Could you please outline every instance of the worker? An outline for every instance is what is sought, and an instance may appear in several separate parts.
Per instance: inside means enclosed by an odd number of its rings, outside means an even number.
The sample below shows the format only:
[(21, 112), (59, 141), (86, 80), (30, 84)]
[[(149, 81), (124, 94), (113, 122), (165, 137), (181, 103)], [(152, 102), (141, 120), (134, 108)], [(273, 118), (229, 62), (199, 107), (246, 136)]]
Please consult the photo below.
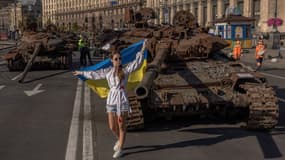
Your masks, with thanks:
[(257, 45), (256, 48), (255, 55), (256, 59), (256, 63), (257, 67), (255, 71), (257, 71), (261, 68), (263, 60), (264, 55), (266, 50), (264, 49), (266, 49), (264, 44), (263, 40), (259, 40)]
[(242, 51), (241, 43), (240, 40), (237, 40), (233, 48), (233, 56), (232, 56), (234, 60), (240, 60), (241, 55)]
[(85, 46), (84, 40), (82, 35), (80, 35), (80, 38), (78, 42), (78, 48), (80, 52), (80, 66), (86, 66), (86, 58), (84, 50)]

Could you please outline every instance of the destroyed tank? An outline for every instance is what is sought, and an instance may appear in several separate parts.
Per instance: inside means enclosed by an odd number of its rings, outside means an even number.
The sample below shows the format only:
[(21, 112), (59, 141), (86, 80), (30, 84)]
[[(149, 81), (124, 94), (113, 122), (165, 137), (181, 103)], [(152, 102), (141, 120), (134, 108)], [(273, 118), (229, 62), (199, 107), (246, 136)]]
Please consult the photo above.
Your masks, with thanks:
[(172, 26), (150, 26), (147, 22), (155, 15), (152, 9), (148, 8), (143, 8), (138, 12), (128, 15), (130, 21), (136, 20), (133, 28), (128, 32), (124, 33), (118, 37), (117, 41), (113, 41), (117, 49), (121, 49), (140, 40), (148, 39), (146, 46), (148, 50), (148, 63), (145, 74), (142, 81), (136, 88), (133, 93), (129, 93), (129, 97), (130, 105), (133, 111), (128, 118), (128, 129), (136, 129), (144, 127), (145, 118), (156, 116), (162, 116), (168, 119), (174, 116), (187, 115), (201, 115), (206, 116), (218, 113), (230, 116), (237, 112), (242, 112), (245, 116), (246, 128), (251, 129), (272, 129), (278, 122), (278, 101), (274, 89), (267, 84), (265, 77), (258, 73), (251, 70), (242, 63), (229, 60), (221, 54), (221, 49), (225, 48), (228, 44), (219, 37), (210, 35), (203, 32), (203, 30), (197, 27), (195, 18), (191, 13), (184, 11), (177, 12), (174, 17), (174, 21)]
[(28, 65), (29, 61), (32, 69), (68, 69), (72, 64), (72, 50), (76, 49), (76, 39), (73, 38), (77, 36), (71, 34), (63, 33), (56, 32), (54, 28), (50, 27), (46, 32), (25, 32), (21, 38), (17, 43), (16, 49), (12, 50), (8, 54), (3, 55), (3, 59), (7, 60), (8, 67), (9, 71), (19, 71), (24, 70)]

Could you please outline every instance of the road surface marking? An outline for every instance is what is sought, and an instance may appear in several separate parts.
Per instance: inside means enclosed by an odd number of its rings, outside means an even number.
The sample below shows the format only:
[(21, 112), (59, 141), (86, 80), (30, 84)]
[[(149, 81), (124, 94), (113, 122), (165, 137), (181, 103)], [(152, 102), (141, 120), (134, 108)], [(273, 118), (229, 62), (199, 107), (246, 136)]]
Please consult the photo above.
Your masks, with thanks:
[(41, 83), (37, 85), (33, 90), (29, 91), (24, 91), (24, 93), (28, 96), (32, 96), (45, 91), (46, 90), (39, 90), (39, 88), (43, 85)]
[(285, 102), (285, 99), (281, 98), (278, 97), (278, 100), (282, 102)]
[(0, 61), (0, 65), (3, 65), (8, 63), (5, 61)]
[(83, 160), (93, 160), (93, 147), (92, 130), (92, 120), (91, 105), (90, 90), (87, 85), (85, 85), (84, 102), (84, 113), (83, 130)]
[[(285, 77), (280, 76), (276, 75), (263, 72), (260, 72), (261, 74), (272, 77), (285, 80)], [(248, 66), (247, 68), (252, 71), (254, 71), (251, 66)]]
[(280, 76), (267, 73), (261, 72), (261, 74), (272, 77), (285, 80), (285, 77)]
[(78, 81), (76, 92), (76, 96), (74, 101), (73, 112), (70, 129), (69, 130), (69, 134), (67, 147), (66, 151), (65, 160), (76, 160), (77, 147), (79, 131), (79, 126), (80, 120), (79, 122), (80, 112), (81, 98), (82, 86), (82, 82), (83, 81), (79, 80)]
[(12, 80), (14, 81), (15, 80), (22, 76), (23, 73), (20, 73), (20, 74), (11, 79)]
[(7, 86), (4, 85), (0, 85), (0, 90), (1, 90)]

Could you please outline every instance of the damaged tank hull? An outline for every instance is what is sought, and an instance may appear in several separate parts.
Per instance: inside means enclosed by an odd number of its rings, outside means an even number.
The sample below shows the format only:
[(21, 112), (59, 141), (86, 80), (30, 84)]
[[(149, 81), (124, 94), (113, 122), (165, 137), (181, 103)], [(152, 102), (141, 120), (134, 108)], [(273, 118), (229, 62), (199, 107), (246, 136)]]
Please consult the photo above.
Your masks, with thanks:
[[(28, 63), (32, 58), (34, 53), (36, 55), (31, 62), (31, 69), (67, 69), (71, 67), (72, 63), (72, 51), (76, 47), (73, 40), (73, 43), (67, 39), (61, 38), (60, 35), (56, 35), (52, 33), (48, 32), (25, 32), (21, 39), (18, 43), (17, 48), (2, 56), (2, 58), (6, 60), (8, 65), (7, 66), (10, 71), (20, 71), (24, 70)], [(38, 48), (35, 47), (39, 44), (38, 53), (33, 52)]]
[(238, 62), (234, 62), (220, 54), (221, 50), (229, 45), (219, 37), (210, 35), (204, 32), (203, 29), (197, 27), (195, 18), (191, 13), (184, 11), (177, 12), (174, 18), (173, 26), (151, 26), (147, 23), (150, 18), (155, 15), (151, 9), (143, 9), (133, 14), (140, 19), (130, 20), (135, 22), (135, 27), (124, 33), (119, 36), (113, 45), (119, 50), (127, 46), (140, 40), (147, 39), (148, 61), (146, 72), (141, 82), (130, 96), (130, 104), (134, 112), (128, 117), (129, 123), (127, 128), (132, 129), (143, 128), (145, 118), (156, 116), (162, 116), (168, 118), (179, 115), (191, 115), (196, 114), (204, 116), (220, 113), (231, 116), (231, 112), (241, 111), (245, 116), (246, 127), (250, 129), (272, 129), (278, 124), (279, 108), (274, 89), (267, 84), (265, 78), (261, 75), (250, 70), (244, 65)]

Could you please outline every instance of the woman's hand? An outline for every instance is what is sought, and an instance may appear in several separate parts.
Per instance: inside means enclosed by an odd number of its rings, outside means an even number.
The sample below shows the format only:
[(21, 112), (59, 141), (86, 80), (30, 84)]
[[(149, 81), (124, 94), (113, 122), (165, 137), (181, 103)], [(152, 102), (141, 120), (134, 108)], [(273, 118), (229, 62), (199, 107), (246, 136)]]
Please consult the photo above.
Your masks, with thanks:
[(82, 72), (80, 71), (76, 71), (72, 72), (74, 74), (72, 75), (79, 76), (77, 75), (82, 75)]
[(146, 47), (147, 39), (145, 39), (143, 44), (142, 49), (143, 51)]

